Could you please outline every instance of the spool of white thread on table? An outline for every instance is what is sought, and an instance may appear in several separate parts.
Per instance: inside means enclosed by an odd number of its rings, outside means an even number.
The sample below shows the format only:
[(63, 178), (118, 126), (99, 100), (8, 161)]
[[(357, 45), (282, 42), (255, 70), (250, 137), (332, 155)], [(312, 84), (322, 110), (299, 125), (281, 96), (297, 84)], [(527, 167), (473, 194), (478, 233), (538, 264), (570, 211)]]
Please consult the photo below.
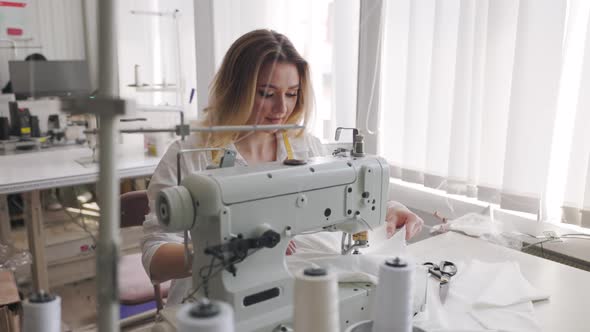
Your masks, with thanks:
[(140, 70), (140, 65), (136, 64), (134, 67), (134, 78), (135, 80), (134, 85), (137, 86), (137, 87), (142, 86), (143, 83), (141, 79)]
[(379, 268), (378, 285), (376, 291), (375, 305), (373, 311), (373, 327), (372, 332), (408, 332), (412, 331), (412, 324), (413, 310), (412, 306), (414, 289), (413, 284), (413, 277), (415, 266), (413, 262), (396, 257), (396, 258), (386, 260)]
[(46, 292), (41, 291), (37, 293), (34, 293), (22, 303), (23, 311), (23, 332), (37, 332), (41, 331), (46, 332), (61, 332), (61, 298), (58, 296), (46, 293)]
[(336, 276), (325, 269), (321, 268), (309, 268), (299, 272), (296, 276), (294, 291), (294, 331), (317, 332), (340, 332), (339, 321), (338, 286)]
[(225, 302), (215, 301), (210, 301), (207, 299), (202, 299), (195, 303), (186, 304), (177, 312), (178, 332), (234, 332), (234, 325), (233, 310), (231, 306)]

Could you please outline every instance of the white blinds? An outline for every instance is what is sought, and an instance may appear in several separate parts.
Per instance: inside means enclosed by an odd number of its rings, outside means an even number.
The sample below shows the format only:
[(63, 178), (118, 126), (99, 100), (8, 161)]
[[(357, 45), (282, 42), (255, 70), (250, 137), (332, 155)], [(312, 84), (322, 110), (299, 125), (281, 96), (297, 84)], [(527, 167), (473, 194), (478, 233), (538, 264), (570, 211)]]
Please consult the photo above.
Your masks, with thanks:
[[(406, 84), (407, 88), (405, 98), (404, 132), (402, 156), (403, 166), (402, 178), (407, 181), (422, 182), (425, 166), (427, 145), (428, 101), (428, 96), (430, 89), (432, 55), (434, 28), (435, 9), (433, 0), (422, 0), (410, 2), (410, 11)], [(387, 61), (388, 56), (384, 55), (384, 61)]]
[[(568, 127), (571, 141), (571, 151), (565, 157), (569, 162), (566, 169), (567, 173), (567, 178), (563, 200), (564, 218), (566, 222), (590, 227), (590, 166), (589, 162), (590, 148), (590, 95), (586, 92), (590, 87), (590, 39), (586, 36), (590, 36), (590, 23), (589, 19), (590, 3), (586, 2), (576, 2), (576, 7), (569, 11), (570, 17), (568, 27), (568, 32), (577, 28), (579, 35), (568, 34), (566, 45), (570, 51), (578, 51), (573, 55), (577, 56), (575, 60), (576, 66), (570, 70), (576, 75), (574, 81), (579, 83), (570, 88), (571, 93), (572, 124)], [(581, 208), (583, 214), (579, 214)]]
[(563, 55), (562, 50), (567, 0), (502, 0), (486, 1), (464, 0), (387, 1), (382, 61), (381, 118), (379, 152), (394, 165), (394, 174), (406, 180), (445, 190), (452, 193), (476, 196), (482, 200), (499, 203), (505, 208), (537, 213), (546, 190)]
[(518, 1), (490, 1), (487, 15), (488, 21), (487, 32), (484, 36), (485, 44), (485, 58), (483, 62), (483, 85), (481, 109), (481, 136), (475, 140), (480, 142), (478, 147), (480, 160), (475, 162), (479, 170), (479, 177), (474, 179), (479, 187), (478, 197), (483, 200), (498, 202), (500, 198), (498, 189), (501, 188), (502, 183), (506, 142), (506, 134), (509, 115), (510, 97), (518, 12)]
[(535, 212), (535, 201), (543, 195), (547, 181), (551, 143), (559, 85), (565, 17), (565, 1), (549, 1), (520, 1), (512, 82), (506, 150), (506, 156), (504, 168), (502, 206), (511, 209)]

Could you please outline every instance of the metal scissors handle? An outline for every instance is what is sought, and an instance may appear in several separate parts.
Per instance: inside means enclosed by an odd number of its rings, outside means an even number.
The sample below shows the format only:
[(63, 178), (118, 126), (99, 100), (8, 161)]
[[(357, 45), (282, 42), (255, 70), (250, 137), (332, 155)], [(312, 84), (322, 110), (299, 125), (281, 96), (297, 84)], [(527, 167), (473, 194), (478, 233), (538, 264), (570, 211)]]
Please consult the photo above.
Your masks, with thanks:
[(439, 295), (442, 303), (444, 303), (446, 299), (448, 292), (450, 278), (457, 273), (457, 268), (455, 264), (449, 261), (441, 261), (438, 265), (431, 262), (427, 262), (422, 265), (429, 267), (428, 268), (429, 273), (436, 278), (439, 282)]
[(422, 265), (429, 267), (428, 268), (429, 273), (441, 282), (448, 282), (457, 272), (457, 268), (455, 264), (449, 261), (441, 261), (438, 265), (431, 262), (427, 262)]

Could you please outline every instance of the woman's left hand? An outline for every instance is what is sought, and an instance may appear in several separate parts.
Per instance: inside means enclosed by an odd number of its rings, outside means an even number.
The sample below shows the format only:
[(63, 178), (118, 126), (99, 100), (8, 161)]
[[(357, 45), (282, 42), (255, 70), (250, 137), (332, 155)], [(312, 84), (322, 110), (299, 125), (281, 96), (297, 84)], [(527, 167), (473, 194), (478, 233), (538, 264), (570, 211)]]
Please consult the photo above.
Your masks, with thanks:
[(418, 216), (412, 212), (405, 206), (399, 202), (389, 201), (387, 203), (386, 224), (387, 238), (393, 236), (397, 229), (406, 226), (406, 231), (405, 238), (408, 240), (418, 233), (422, 228), (424, 221)]

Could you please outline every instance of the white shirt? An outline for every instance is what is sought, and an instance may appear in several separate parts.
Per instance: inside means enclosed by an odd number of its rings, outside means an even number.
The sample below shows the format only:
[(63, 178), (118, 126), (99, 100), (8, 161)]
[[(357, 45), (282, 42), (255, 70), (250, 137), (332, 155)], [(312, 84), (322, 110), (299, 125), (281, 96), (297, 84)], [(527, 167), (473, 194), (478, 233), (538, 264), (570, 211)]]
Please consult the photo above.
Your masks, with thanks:
[[(157, 167), (150, 181), (147, 191), (149, 202), (150, 211), (155, 211), (155, 200), (158, 193), (162, 188), (177, 185), (177, 152), (182, 149), (202, 147), (199, 135), (190, 135), (185, 141), (177, 140), (170, 145)], [(159, 224), (155, 213), (149, 212), (143, 224), (144, 235), (141, 241), (142, 251), (142, 262), (148, 276), (153, 255), (161, 245), (168, 243), (183, 243), (183, 233), (166, 233)], [(305, 133), (297, 137), (289, 136), (289, 141), (295, 159), (305, 159), (326, 154), (325, 148), (317, 138), (309, 134)], [(214, 164), (210, 152), (185, 153), (181, 159), (181, 176), (185, 176), (193, 172), (205, 170), (208, 165)], [(168, 295), (167, 304), (178, 304), (189, 293), (192, 284), (191, 277), (173, 280)], [(277, 133), (277, 160), (284, 160), (287, 156), (287, 150), (281, 133)], [(236, 167), (247, 166), (247, 162), (237, 150), (234, 144), (229, 144), (226, 148), (236, 151)]]

